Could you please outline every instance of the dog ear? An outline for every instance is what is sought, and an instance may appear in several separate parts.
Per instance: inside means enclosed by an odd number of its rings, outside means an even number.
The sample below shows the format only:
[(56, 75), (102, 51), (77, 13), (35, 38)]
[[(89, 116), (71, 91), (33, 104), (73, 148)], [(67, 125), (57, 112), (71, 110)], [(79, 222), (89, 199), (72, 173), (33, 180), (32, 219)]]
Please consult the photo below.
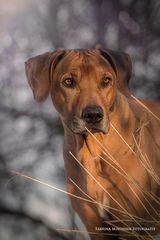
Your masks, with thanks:
[(45, 53), (29, 59), (25, 64), (25, 70), (28, 82), (33, 92), (34, 98), (35, 100), (40, 102), (41, 101), (45, 100), (48, 96), (51, 88), (51, 74), (54, 70), (59, 61), (63, 58), (64, 54), (65, 51), (63, 49), (59, 49), (58, 51)]
[(114, 70), (117, 75), (118, 84), (118, 88), (124, 95), (129, 96), (131, 95), (129, 87), (129, 81), (131, 77), (132, 71), (132, 64), (131, 59), (129, 55), (123, 52), (114, 51), (107, 49), (99, 49), (100, 52), (102, 56), (108, 60)]

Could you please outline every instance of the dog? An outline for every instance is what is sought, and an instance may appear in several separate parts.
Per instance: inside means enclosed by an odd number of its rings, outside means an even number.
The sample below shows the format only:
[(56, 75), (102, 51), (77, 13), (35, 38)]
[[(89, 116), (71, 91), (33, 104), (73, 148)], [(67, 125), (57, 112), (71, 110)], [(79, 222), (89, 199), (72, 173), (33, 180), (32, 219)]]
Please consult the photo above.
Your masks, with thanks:
[(85, 226), (92, 240), (125, 239), (153, 239), (152, 236), (158, 233), (160, 229), (159, 220), (159, 205), (160, 207), (159, 194), (160, 160), (160, 125), (159, 121), (160, 113), (160, 103), (152, 101), (139, 100), (132, 95), (129, 86), (129, 82), (132, 72), (132, 65), (130, 57), (127, 53), (98, 48), (100, 49), (80, 49), (70, 50), (60, 49), (31, 58), (25, 63), (26, 75), (36, 101), (40, 102), (45, 100), (50, 93), (54, 105), (60, 116), (64, 129), (64, 158), (67, 177), (67, 188), (73, 208), (77, 212)]

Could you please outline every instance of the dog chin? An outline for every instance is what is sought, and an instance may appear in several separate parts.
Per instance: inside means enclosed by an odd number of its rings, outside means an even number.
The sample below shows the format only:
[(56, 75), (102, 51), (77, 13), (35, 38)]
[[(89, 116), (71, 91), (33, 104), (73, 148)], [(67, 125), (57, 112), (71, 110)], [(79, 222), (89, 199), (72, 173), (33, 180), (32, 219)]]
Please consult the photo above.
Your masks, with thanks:
[(87, 131), (88, 133), (90, 131), (93, 135), (95, 133), (100, 133), (107, 134), (108, 130), (107, 132), (107, 129), (96, 128), (92, 128), (87, 130), (90, 130), (88, 131)]
[(92, 128), (86, 127), (88, 128), (81, 129), (77, 128), (73, 128), (71, 129), (73, 133), (74, 132), (76, 134), (82, 135), (86, 135), (85, 136), (91, 133), (93, 134), (96, 133), (100, 133), (107, 134), (109, 130), (109, 128), (108, 127), (104, 128)]

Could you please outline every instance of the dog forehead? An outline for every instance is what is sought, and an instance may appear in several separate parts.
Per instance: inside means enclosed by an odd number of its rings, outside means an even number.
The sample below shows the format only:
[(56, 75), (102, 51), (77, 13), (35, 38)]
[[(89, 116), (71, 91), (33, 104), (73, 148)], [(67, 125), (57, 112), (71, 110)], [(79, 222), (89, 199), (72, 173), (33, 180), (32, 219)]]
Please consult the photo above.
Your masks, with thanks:
[(103, 58), (100, 53), (96, 50), (81, 49), (78, 49), (74, 50), (67, 50), (65, 55), (63, 59), (61, 61), (57, 68), (58, 71), (61, 71), (61, 73), (68, 71), (72, 69), (87, 70), (103, 70), (107, 68), (108, 69), (112, 70), (112, 69), (108, 61)]

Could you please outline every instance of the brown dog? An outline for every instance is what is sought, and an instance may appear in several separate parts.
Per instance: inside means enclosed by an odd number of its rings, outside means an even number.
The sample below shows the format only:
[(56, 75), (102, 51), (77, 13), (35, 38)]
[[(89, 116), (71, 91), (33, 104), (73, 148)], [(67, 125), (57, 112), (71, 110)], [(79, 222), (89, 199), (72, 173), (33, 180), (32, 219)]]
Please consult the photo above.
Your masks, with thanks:
[(48, 53), (29, 59), (26, 63), (26, 74), (30, 85), (33, 91), (34, 97), (37, 101), (42, 101), (51, 93), (53, 103), (60, 115), (64, 128), (64, 156), (66, 169), (68, 180), (68, 192), (74, 194), (83, 198), (84, 200), (71, 197), (73, 207), (84, 223), (93, 240), (114, 239), (152, 239), (152, 235), (159, 231), (158, 226), (160, 204), (158, 196), (158, 191), (160, 172), (160, 125), (159, 121), (160, 111), (160, 105), (157, 103), (144, 101), (145, 106), (132, 97), (128, 85), (132, 68), (130, 58), (127, 54), (108, 50), (97, 49), (89, 50), (66, 50), (60, 49), (56, 51)]

